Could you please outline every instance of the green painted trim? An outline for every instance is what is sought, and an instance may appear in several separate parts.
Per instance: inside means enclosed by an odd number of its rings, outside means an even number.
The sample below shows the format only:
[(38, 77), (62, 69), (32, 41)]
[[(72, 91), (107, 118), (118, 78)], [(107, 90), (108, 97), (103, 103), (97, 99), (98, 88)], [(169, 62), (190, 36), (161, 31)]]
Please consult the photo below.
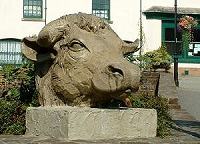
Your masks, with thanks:
[(175, 24), (174, 23), (162, 21), (162, 27), (161, 34), (162, 38), (161, 36), (162, 40), (161, 38), (162, 42), (165, 41), (165, 29), (168, 28), (174, 28), (175, 26)]
[[(174, 13), (168, 13), (154, 12), (143, 12), (143, 13), (146, 17), (146, 19), (151, 19), (166, 20), (174, 20)], [(189, 15), (198, 20), (200, 20), (200, 14), (186, 14)], [(183, 16), (183, 14), (178, 14), (178, 16), (179, 18)], [(185, 13), (184, 15), (186, 15)]]
[(148, 12), (143, 12), (144, 16), (145, 14), (147, 19), (151, 19), (166, 20), (174, 20), (174, 14), (162, 13), (151, 12), (150, 14), (150, 12), (146, 13)]
[[(181, 63), (200, 63), (200, 56), (188, 56), (188, 54), (189, 42), (183, 40), (183, 48), (182, 55), (180, 55), (178, 56), (180, 64)], [(165, 28), (174, 28), (175, 26), (173, 22), (174, 21), (168, 21), (162, 20), (162, 26), (161, 35), (162, 43), (165, 42)], [(196, 27), (199, 29), (200, 29), (200, 24)], [(182, 39), (184, 39), (183, 37)]]
[(193, 57), (189, 58), (191, 57), (185, 58), (179, 58), (178, 62), (179, 60), (179, 63), (200, 63), (200, 56), (196, 56), (198, 57)]

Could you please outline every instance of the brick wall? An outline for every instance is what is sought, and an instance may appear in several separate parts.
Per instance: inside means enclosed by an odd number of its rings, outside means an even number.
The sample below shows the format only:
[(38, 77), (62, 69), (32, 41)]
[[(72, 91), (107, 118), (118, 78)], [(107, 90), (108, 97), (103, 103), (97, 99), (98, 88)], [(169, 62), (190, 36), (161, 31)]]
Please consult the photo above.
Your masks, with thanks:
[[(185, 75), (196, 76), (200, 76), (200, 68), (185, 68), (181, 67), (180, 69), (179, 67), (179, 75)], [(169, 71), (173, 73), (174, 70), (173, 67), (170, 69), (171, 70)]]

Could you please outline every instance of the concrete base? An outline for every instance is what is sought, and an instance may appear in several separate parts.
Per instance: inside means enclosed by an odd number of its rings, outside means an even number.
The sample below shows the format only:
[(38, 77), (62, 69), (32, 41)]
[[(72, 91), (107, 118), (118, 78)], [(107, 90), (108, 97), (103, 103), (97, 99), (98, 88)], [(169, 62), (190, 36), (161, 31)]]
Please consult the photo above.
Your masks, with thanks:
[(112, 139), (119, 138), (117, 139), (130, 138), (141, 138), (154, 137), (156, 136), (157, 120), (157, 115), (156, 110), (152, 109), (141, 109), (137, 108), (123, 109), (102, 109), (90, 108), (68, 107), (64, 106), (62, 107), (28, 107), (26, 115), (26, 129), (27, 127), (26, 133), (27, 135), (42, 136), (48, 136), (58, 138), (66, 138), (70, 140), (89, 140), (108, 139)]

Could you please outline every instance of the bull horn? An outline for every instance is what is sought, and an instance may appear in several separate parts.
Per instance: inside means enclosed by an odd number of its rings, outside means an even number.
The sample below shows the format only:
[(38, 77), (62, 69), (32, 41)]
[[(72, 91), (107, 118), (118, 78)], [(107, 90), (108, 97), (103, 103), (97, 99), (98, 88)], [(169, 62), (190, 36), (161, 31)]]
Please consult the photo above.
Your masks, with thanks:
[[(66, 22), (67, 20), (63, 17), (62, 17), (58, 19), (54, 21), (53, 21), (48, 24), (42, 29), (38, 35), (38, 37), (37, 41), (38, 45), (42, 46), (40, 47), (50, 48), (58, 41), (59, 41), (68, 28), (66, 26)], [(70, 26), (68, 25), (67, 25), (68, 27)]]
[(140, 49), (139, 44), (139, 39), (137, 39), (133, 42), (127, 41), (124, 40), (122, 46), (122, 50), (124, 55), (125, 55), (136, 52), (137, 51)]

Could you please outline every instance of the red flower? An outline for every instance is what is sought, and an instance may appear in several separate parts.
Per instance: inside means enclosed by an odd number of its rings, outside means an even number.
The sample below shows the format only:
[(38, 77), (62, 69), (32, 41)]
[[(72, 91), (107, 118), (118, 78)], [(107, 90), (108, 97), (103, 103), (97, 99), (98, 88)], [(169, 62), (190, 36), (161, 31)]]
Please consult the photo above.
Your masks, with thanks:
[(193, 17), (189, 16), (182, 16), (184, 17), (180, 18), (179, 22), (179, 26), (183, 29), (190, 30), (194, 27), (196, 27), (198, 23), (197, 22)]

